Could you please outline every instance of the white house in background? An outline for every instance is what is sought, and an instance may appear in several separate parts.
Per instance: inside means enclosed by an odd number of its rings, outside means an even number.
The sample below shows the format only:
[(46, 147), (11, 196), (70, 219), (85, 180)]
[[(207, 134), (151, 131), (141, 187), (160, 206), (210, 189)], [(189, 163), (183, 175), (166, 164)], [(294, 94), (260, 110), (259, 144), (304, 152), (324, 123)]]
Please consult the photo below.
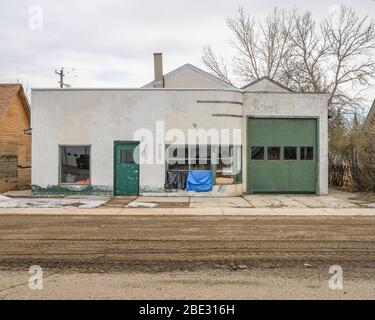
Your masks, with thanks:
[(217, 196), (230, 196), (245, 193), (307, 193), (326, 194), (328, 190), (328, 96), (320, 94), (302, 94), (293, 92), (275, 81), (265, 77), (239, 89), (189, 64), (163, 75), (162, 54), (154, 54), (155, 79), (141, 88), (111, 89), (33, 89), (31, 114), (33, 132), (32, 169), (32, 189), (35, 194), (62, 194), (72, 193), (130, 195), (138, 194), (179, 195), (203, 195), (202, 193), (186, 191), (186, 181), (193, 174), (209, 173), (211, 188), (203, 194)]

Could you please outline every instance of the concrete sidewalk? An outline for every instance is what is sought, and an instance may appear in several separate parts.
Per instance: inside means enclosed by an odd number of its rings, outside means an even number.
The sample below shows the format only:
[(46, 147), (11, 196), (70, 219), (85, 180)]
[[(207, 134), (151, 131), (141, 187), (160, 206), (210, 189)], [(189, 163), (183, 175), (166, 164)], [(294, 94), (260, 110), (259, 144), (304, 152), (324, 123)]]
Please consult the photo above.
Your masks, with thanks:
[(272, 215), (278, 216), (335, 215), (375, 215), (375, 193), (353, 193), (335, 190), (330, 190), (330, 194), (326, 196), (287, 194), (278, 195), (274, 194), (258, 194), (244, 195), (240, 197), (184, 197), (170, 196), (166, 197), (140, 196), (103, 197), (95, 196), (68, 196), (61, 198), (20, 198), (18, 193), (12, 193), (10, 197), (0, 195), (0, 214), (40, 214), (63, 215), (197, 215), (228, 216), (232, 215), (247, 216)]
[(240, 197), (179, 197), (175, 196), (161, 197), (144, 196), (136, 197), (114, 197), (102, 207), (109, 208), (124, 208), (135, 207), (144, 208), (148, 206), (153, 206), (160, 209), (164, 208), (181, 209), (185, 208), (196, 209), (215, 209), (219, 208), (228, 209), (228, 208), (235, 209), (294, 209), (298, 210), (311, 209), (370, 209), (375, 208), (375, 194), (359, 194), (334, 190), (331, 190), (329, 195), (324, 196), (291, 194), (258, 194), (244, 195)]
[(100, 215), (107, 216), (144, 216), (148, 215), (161, 216), (186, 216), (190, 215), (195, 216), (280, 216), (375, 216), (375, 208), (342, 208), (338, 209), (326, 208), (224, 208), (219, 208), (133, 208), (97, 208), (93, 209), (71, 208), (0, 208), (0, 215), (65, 215), (69, 216), (74, 215), (96, 216)]

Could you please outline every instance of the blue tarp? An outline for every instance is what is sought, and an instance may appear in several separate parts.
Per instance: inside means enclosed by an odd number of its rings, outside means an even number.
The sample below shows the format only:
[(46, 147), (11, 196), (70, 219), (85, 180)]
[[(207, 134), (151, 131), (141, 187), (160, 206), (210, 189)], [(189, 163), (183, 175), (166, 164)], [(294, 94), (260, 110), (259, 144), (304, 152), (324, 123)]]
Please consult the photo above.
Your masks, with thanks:
[(191, 170), (188, 174), (187, 182), (186, 187), (186, 191), (207, 192), (212, 191), (213, 183), (213, 178), (212, 171), (208, 170)]

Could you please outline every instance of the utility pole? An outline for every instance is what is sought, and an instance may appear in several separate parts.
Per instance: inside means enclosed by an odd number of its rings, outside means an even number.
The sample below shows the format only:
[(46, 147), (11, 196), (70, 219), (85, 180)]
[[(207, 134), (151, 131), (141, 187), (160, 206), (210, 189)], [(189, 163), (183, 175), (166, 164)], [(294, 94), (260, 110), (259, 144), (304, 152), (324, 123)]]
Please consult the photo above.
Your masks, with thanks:
[(68, 84), (64, 83), (64, 78), (65, 74), (64, 72), (64, 68), (63, 66), (60, 70), (60, 71), (55, 70), (55, 72), (58, 76), (59, 74), (60, 79), (59, 84), (60, 84), (60, 88), (64, 88), (64, 87), (68, 88), (71, 86)]

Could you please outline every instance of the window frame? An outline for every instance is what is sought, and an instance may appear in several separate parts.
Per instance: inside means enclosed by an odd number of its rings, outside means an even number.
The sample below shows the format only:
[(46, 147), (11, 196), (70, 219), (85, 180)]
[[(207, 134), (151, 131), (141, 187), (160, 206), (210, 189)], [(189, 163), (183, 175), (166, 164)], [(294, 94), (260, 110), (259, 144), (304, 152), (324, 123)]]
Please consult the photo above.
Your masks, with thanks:
[[(283, 153), (282, 151), (283, 147), (282, 146), (278, 146), (270, 145), (272, 146), (267, 146), (266, 160), (269, 161), (281, 161), (283, 160), (282, 155), (283, 157)], [(269, 159), (269, 153), (270, 149), (279, 149), (279, 155), (278, 159)]]
[[(92, 184), (91, 166), (92, 162), (92, 157), (91, 159), (92, 153), (92, 145), (90, 144), (58, 144), (58, 185), (65, 186), (83, 186), (81, 187), (87, 186), (91, 186)], [(90, 183), (88, 184), (64, 183), (61, 179), (62, 177), (62, 173), (61, 152), (61, 148), (63, 147), (88, 147), (89, 149), (89, 175)]]
[[(120, 149), (120, 160), (119, 164), (124, 165), (131, 165), (135, 164), (134, 154), (134, 150), (128, 149)], [(128, 155), (131, 160), (130, 162), (128, 159)], [(124, 158), (124, 159), (121, 158), (125, 157)], [(129, 155), (130, 153), (130, 157)], [(123, 160), (125, 161), (122, 161)]]
[[(268, 151), (266, 146), (254, 145), (255, 146), (250, 146), (250, 160), (253, 161), (265, 161), (266, 159), (266, 155), (269, 154), (265, 151)], [(253, 158), (253, 148), (262, 148), (263, 158), (259, 159)]]
[[(298, 150), (299, 152), (299, 147), (297, 146), (293, 146), (287, 145), (289, 146), (283, 146), (283, 148), (281, 149), (283, 149), (282, 153), (283, 159), (281, 160), (288, 161), (298, 161), (298, 157), (299, 155)], [(295, 148), (295, 150), (296, 154), (295, 159), (286, 159), (285, 155), (286, 155), (285, 153), (287, 148)]]
[[(226, 158), (232, 158), (233, 162), (232, 166), (236, 169), (237, 163), (233, 163), (236, 161), (237, 152), (240, 157), (240, 161), (239, 162), (241, 167), (239, 173), (228, 176), (229, 177), (233, 177), (233, 185), (239, 184), (243, 183), (243, 176), (242, 178), (243, 170), (242, 166), (244, 161), (242, 160), (243, 154), (242, 150), (243, 146), (241, 145), (234, 145), (229, 145), (231, 151), (231, 157), (223, 157)], [(215, 145), (209, 144), (205, 146), (210, 150), (207, 150), (207, 157), (210, 151), (209, 159), (210, 159), (209, 163), (201, 165), (205, 165), (210, 166), (213, 175), (214, 181), (214, 185), (216, 185), (216, 174), (217, 168), (219, 164), (212, 163), (212, 156), (216, 154), (216, 159), (215, 161), (219, 162), (221, 158), (219, 157), (220, 153), (220, 149), (221, 145)], [(191, 151), (195, 146), (196, 151), (201, 146), (197, 145), (174, 145), (175, 148), (181, 148), (183, 147), (188, 150), (188, 157), (184, 159), (187, 161), (186, 167), (188, 165), (188, 170), (179, 170), (182, 171), (186, 171), (193, 170), (192, 166), (196, 165), (200, 165), (199, 163), (195, 164), (190, 161), (195, 158), (191, 156)], [(168, 162), (169, 156), (169, 152), (168, 148), (173, 144), (165, 144), (165, 175), (168, 170), (175, 170), (173, 169), (169, 169), (170, 164)], [(174, 160), (181, 160), (181, 158), (174, 158)], [(207, 160), (208, 158), (202, 158)], [(237, 150), (241, 150), (238, 152)]]
[[(315, 151), (315, 147), (313, 146), (300, 146), (299, 148), (300, 150), (299, 155), (300, 161), (312, 161), (316, 160)], [(306, 156), (308, 153), (307, 151), (310, 147), (312, 150), (312, 159), (307, 159)], [(300, 157), (302, 156), (302, 150), (304, 150), (304, 158)]]

